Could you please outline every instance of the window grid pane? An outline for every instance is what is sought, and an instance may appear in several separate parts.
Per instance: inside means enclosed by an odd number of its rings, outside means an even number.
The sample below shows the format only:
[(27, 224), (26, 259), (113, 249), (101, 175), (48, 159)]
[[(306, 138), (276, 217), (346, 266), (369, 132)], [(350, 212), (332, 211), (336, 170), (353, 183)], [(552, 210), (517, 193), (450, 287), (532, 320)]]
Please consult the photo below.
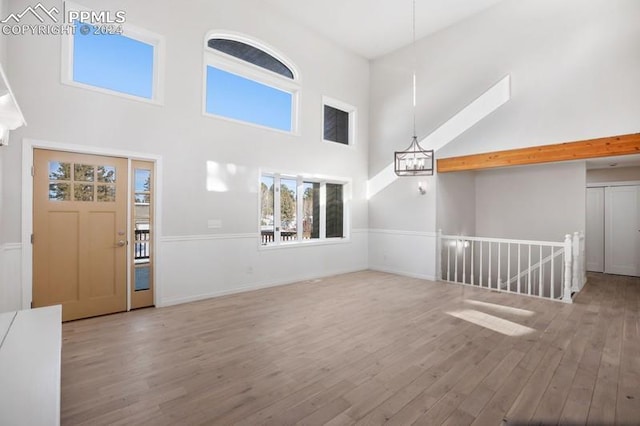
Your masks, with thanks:
[(261, 180), (260, 201), (261, 205), (260, 214), (261, 242), (264, 245), (274, 242), (274, 233), (275, 229), (274, 224), (274, 178), (271, 176), (262, 176)]
[(320, 235), (320, 184), (313, 182), (304, 182), (303, 186), (304, 190), (303, 197), (303, 239), (318, 239)]
[(288, 241), (297, 240), (297, 186), (297, 181), (294, 179), (288, 179), (282, 178), (280, 181), (280, 207), (281, 229), (280, 231), (281, 241)]
[(343, 186), (340, 184), (334, 184), (326, 183), (326, 238), (342, 238), (344, 235), (343, 228), (344, 214), (343, 205)]

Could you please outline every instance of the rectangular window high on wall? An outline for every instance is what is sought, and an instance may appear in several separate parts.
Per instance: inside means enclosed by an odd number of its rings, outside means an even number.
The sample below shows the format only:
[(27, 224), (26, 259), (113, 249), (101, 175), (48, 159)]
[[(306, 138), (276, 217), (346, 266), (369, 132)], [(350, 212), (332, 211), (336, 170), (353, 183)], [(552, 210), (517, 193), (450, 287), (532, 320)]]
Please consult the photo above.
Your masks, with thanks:
[(331, 239), (342, 239), (348, 237), (348, 232), (345, 226), (347, 210), (345, 206), (345, 190), (347, 183), (308, 178), (303, 176), (289, 176), (276, 174), (262, 174), (260, 182), (260, 228), (262, 245), (283, 245), (299, 243), (306, 243)]
[(345, 145), (352, 145), (355, 141), (355, 108), (345, 103), (325, 97), (323, 97), (323, 139), (329, 142), (333, 142)]
[(297, 133), (298, 116), (297, 111), (298, 93), (300, 89), (299, 73), (295, 65), (276, 49), (246, 34), (234, 33), (215, 29), (208, 32), (205, 37), (204, 54), (204, 80), (203, 111), (205, 115), (232, 120), (289, 133)]
[(109, 26), (76, 20), (73, 23), (75, 32), (63, 38), (63, 66), (62, 79), (63, 83), (138, 100), (158, 103), (162, 102), (160, 74), (163, 38), (146, 30), (138, 29), (128, 24), (113, 24)]
[(206, 104), (205, 109), (206, 113), (231, 119), (289, 132), (292, 132), (292, 120), (293, 94), (288, 92), (236, 74), (211, 66), (207, 66), (206, 83)]

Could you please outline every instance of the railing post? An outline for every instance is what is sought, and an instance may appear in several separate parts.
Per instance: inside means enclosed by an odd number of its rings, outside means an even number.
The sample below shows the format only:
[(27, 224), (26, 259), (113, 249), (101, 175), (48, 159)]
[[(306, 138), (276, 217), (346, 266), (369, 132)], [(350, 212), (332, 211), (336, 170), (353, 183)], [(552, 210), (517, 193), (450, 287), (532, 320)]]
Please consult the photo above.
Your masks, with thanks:
[(438, 228), (436, 239), (436, 281), (440, 281), (442, 278), (442, 230)]
[(574, 232), (573, 236), (572, 257), (572, 282), (571, 291), (575, 293), (579, 292), (581, 288), (580, 283), (583, 274), (580, 270), (580, 237), (579, 232)]
[(583, 288), (587, 281), (586, 258), (586, 247), (585, 249), (586, 243), (585, 234), (582, 230), (580, 233), (580, 250), (581, 270), (582, 280), (580, 290)]
[(571, 234), (565, 235), (564, 248), (565, 252), (564, 261), (564, 289), (563, 294), (562, 301), (566, 303), (572, 303), (571, 293), (572, 283), (572, 246), (573, 244)]

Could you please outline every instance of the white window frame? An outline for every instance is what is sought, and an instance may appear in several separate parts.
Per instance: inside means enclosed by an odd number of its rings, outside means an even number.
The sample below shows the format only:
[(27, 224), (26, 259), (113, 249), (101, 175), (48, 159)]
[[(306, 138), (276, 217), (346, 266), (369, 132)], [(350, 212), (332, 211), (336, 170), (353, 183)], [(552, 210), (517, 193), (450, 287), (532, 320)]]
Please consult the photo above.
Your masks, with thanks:
[[(61, 82), (66, 85), (72, 86), (129, 99), (157, 105), (162, 105), (164, 101), (164, 72), (165, 50), (165, 40), (163, 36), (133, 25), (127, 22), (118, 25), (122, 25), (123, 30), (122, 35), (132, 39), (152, 46), (154, 51), (153, 66), (153, 78), (152, 95), (151, 99), (78, 82), (73, 79), (74, 34), (66, 34), (61, 37), (61, 50), (62, 54), (61, 67)], [(66, 10), (81, 10), (90, 11), (93, 9), (65, 0)], [(90, 24), (96, 24), (91, 22), (86, 22)]]
[[(286, 134), (299, 135), (300, 75), (297, 69), (290, 60), (278, 53), (272, 48), (257, 40), (235, 32), (214, 30), (207, 33), (204, 40), (204, 46), (202, 86), (202, 112), (205, 116)], [(206, 108), (207, 88), (207, 69), (208, 65), (253, 81), (291, 94), (292, 98), (291, 107), (291, 130), (289, 131), (249, 122), (207, 112)], [(281, 75), (209, 47), (207, 42), (212, 38), (222, 38), (236, 41), (253, 46), (267, 53), (280, 61), (293, 72), (293, 80)]]
[[(315, 175), (276, 172), (269, 170), (259, 170), (258, 183), (259, 188), (263, 176), (274, 177), (274, 242), (266, 245), (262, 245), (261, 228), (261, 191), (258, 190), (258, 238), (259, 249), (267, 250), (281, 248), (346, 243), (350, 242), (351, 231), (350, 212), (351, 190), (352, 184), (351, 179), (330, 177)], [(280, 228), (281, 221), (280, 212), (280, 182), (281, 178), (297, 180), (296, 201), (297, 239), (292, 241), (281, 241)], [(320, 215), (319, 238), (303, 240), (303, 188), (305, 183), (320, 183)], [(343, 193), (343, 237), (326, 238), (326, 184), (337, 184), (342, 185)]]
[[(354, 147), (356, 144), (356, 140), (357, 108), (354, 106), (342, 101), (326, 96), (322, 96), (322, 102), (321, 115), (322, 119), (321, 128), (321, 140), (334, 145)], [(348, 123), (349, 127), (348, 136), (348, 143), (344, 144), (339, 142), (328, 140), (324, 138), (325, 117), (324, 110), (325, 105), (342, 111), (348, 113)]]

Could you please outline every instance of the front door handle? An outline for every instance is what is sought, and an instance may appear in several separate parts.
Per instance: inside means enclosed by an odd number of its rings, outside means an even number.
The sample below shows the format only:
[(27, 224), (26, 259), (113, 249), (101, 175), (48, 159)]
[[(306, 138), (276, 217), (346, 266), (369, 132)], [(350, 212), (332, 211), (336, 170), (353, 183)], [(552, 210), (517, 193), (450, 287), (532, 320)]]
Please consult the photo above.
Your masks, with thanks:
[(124, 240), (119, 240), (117, 243), (118, 248), (119, 247), (122, 247), (126, 245), (126, 241)]

